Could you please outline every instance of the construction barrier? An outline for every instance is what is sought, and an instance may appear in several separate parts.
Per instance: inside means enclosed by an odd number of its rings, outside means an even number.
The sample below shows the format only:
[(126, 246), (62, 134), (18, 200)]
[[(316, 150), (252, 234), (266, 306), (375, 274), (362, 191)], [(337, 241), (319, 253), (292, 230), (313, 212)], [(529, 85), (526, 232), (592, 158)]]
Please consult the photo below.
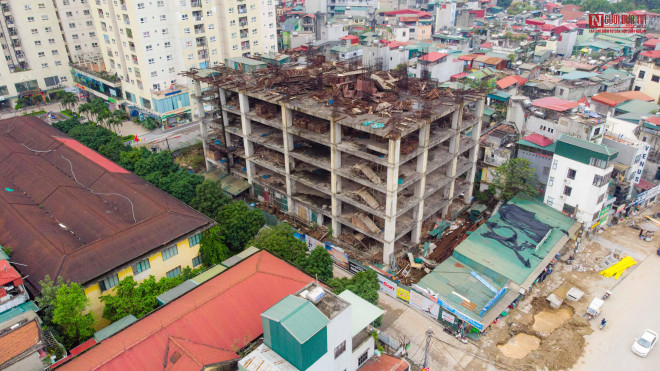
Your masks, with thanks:
[(638, 263), (631, 257), (627, 256), (617, 263), (602, 271), (599, 273), (605, 277), (609, 277), (614, 276), (614, 278), (618, 280), (622, 273), (628, 268), (633, 266)]

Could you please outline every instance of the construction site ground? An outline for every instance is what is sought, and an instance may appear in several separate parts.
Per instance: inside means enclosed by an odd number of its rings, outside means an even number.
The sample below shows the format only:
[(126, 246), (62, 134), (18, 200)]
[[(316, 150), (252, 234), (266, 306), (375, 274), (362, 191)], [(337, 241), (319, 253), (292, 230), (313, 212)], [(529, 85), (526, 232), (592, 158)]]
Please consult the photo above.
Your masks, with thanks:
[[(647, 314), (652, 313), (654, 307), (644, 305), (644, 297), (650, 295), (660, 298), (656, 281), (651, 274), (644, 274), (650, 265), (660, 267), (660, 257), (656, 256), (659, 237), (650, 243), (639, 238), (639, 230), (632, 228), (626, 223), (620, 223), (590, 237), (580, 248), (571, 265), (564, 263), (569, 254), (565, 254), (555, 266), (553, 272), (542, 282), (535, 284), (530, 291), (507, 316), (502, 318), (488, 330), (478, 341), (480, 354), (506, 368), (528, 370), (540, 369), (557, 370), (617, 369), (606, 362), (601, 365), (606, 368), (591, 366), (602, 363), (603, 356), (616, 360), (623, 357), (636, 357), (629, 351), (633, 341), (646, 328), (644, 324), (635, 319), (635, 311), (626, 310), (634, 307), (640, 310), (645, 309)], [(613, 252), (620, 253), (619, 257), (632, 256), (638, 264), (626, 270), (618, 280), (613, 277), (606, 278), (598, 273), (604, 268), (600, 263)], [(602, 297), (606, 290), (612, 290), (614, 294), (604, 303), (599, 317), (589, 320), (585, 317), (586, 309), (594, 297)], [(552, 309), (546, 297), (552, 293), (564, 300), (567, 291), (573, 287), (583, 290), (584, 296), (578, 301), (564, 301), (558, 309)], [(621, 324), (625, 321), (634, 322), (617, 332), (630, 332), (629, 336), (607, 338), (606, 333), (615, 331), (609, 323), (617, 321)], [(631, 218), (639, 224), (648, 220), (643, 215), (655, 215), (660, 209), (660, 205), (656, 205)], [(635, 284), (635, 290), (619, 290), (616, 286), (628, 280)], [(475, 358), (475, 364), (468, 365), (465, 369), (483, 369), (483, 362)], [(602, 317), (608, 318), (608, 326), (600, 332), (599, 324)], [(614, 313), (607, 314), (615, 302), (621, 307)], [(647, 258), (652, 261), (636, 272)], [(607, 349), (622, 349), (614, 354)], [(652, 368), (653, 361), (643, 364)], [(626, 363), (621, 363), (621, 369), (626, 369)], [(660, 319), (658, 323), (656, 330), (660, 330)], [(627, 295), (637, 295), (628, 299)], [(659, 363), (655, 361), (655, 370)]]

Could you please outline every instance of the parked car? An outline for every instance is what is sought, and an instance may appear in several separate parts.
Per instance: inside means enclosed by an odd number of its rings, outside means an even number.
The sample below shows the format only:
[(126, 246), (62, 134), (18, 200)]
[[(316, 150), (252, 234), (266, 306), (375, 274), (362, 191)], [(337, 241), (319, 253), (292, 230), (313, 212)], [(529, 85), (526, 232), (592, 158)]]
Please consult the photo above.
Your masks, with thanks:
[(632, 346), (632, 352), (642, 357), (646, 357), (650, 352), (652, 350), (658, 339), (658, 334), (651, 330), (647, 329), (640, 337), (636, 339)]

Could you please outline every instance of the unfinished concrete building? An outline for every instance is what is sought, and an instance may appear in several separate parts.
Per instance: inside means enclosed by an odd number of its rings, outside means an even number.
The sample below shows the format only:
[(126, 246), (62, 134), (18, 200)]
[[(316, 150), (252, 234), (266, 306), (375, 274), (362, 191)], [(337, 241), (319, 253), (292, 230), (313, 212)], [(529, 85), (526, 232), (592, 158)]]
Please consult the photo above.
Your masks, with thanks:
[(344, 64), (330, 63), (320, 58), (310, 58), (309, 66), (272, 67), (248, 74), (222, 67), (181, 73), (195, 80), (195, 98), (198, 112), (204, 112), (203, 107), (216, 107), (200, 121), (208, 169), (219, 167), (244, 178), (253, 185), (254, 195), (307, 222), (331, 227), (333, 236), (349, 245), (367, 249), (377, 261), (382, 247), (382, 262), (389, 263), (395, 251), (419, 243), (425, 222), (448, 217), (471, 201), (483, 109), (483, 94), (476, 91), (449, 91), (435, 87), (432, 81), (423, 81), (380, 71), (367, 71)]

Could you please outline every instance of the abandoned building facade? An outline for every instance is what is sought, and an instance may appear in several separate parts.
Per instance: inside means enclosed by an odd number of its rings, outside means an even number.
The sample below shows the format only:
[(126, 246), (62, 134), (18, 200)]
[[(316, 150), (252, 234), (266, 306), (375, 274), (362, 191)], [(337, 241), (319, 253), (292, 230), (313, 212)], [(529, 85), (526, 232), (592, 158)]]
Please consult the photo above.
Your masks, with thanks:
[(201, 125), (207, 168), (217, 167), (248, 180), (255, 196), (306, 222), (329, 227), (333, 236), (353, 246), (365, 247), (377, 258), (388, 264), (398, 249), (419, 243), (426, 220), (433, 224), (438, 218), (448, 218), (470, 203), (475, 175), (482, 114), (484, 105), (483, 96), (473, 91), (455, 94), (412, 78), (404, 84), (388, 72), (370, 72), (321, 62), (311, 67), (284, 69), (266, 69), (249, 74), (220, 67), (209, 70), (191, 70), (184, 74), (194, 80), (197, 112), (204, 112), (203, 106), (214, 106), (201, 121)]

